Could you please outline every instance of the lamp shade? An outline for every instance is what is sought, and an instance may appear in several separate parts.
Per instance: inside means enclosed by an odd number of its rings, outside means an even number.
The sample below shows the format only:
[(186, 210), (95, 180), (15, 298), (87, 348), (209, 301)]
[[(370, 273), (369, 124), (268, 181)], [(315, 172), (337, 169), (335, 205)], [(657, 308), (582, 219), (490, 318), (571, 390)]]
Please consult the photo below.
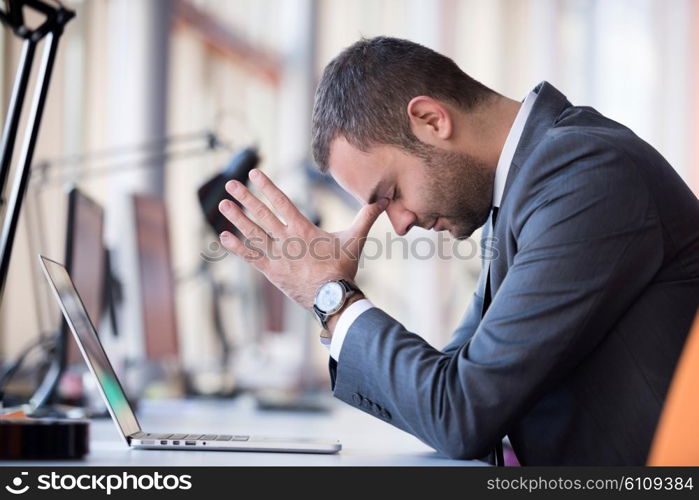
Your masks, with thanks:
[(198, 189), (198, 197), (206, 220), (217, 235), (226, 230), (235, 234), (239, 234), (236, 228), (219, 212), (218, 205), (224, 199), (231, 200), (239, 206), (241, 205), (226, 191), (225, 186), (228, 181), (235, 180), (247, 185), (249, 172), (260, 162), (256, 147), (250, 147), (237, 152), (222, 171), (217, 174)]

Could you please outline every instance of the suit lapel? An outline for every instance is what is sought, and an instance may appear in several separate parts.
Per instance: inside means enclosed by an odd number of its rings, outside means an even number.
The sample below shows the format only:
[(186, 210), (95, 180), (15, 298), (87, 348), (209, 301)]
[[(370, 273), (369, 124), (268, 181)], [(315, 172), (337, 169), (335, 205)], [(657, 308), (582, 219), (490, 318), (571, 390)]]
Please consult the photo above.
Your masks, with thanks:
[[(491, 248), (495, 248), (499, 258), (490, 262), (491, 292), (494, 296), (507, 271), (507, 258), (504, 240), (509, 222), (507, 202), (507, 194), (511, 186), (515, 183), (521, 167), (547, 133), (556, 123), (562, 112), (572, 105), (563, 94), (548, 82), (543, 81), (533, 90), (538, 94), (525, 125), (521, 137), (514, 154), (505, 185), (497, 223), (493, 229), (486, 234), (492, 238), (489, 242)], [(490, 217), (487, 224), (490, 225)]]
[(563, 94), (548, 82), (543, 81), (533, 90), (538, 94), (524, 127), (522, 135), (516, 149), (506, 181), (501, 206), (505, 203), (507, 193), (519, 172), (519, 168), (526, 160), (543, 138), (547, 131), (554, 126), (561, 113), (568, 107), (573, 106)]

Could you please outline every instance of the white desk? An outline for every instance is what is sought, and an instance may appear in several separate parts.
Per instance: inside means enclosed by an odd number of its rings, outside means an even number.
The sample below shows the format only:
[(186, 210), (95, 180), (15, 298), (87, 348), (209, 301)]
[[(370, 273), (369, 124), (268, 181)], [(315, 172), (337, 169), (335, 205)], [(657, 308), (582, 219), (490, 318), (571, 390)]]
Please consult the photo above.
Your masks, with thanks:
[(341, 441), (343, 448), (337, 455), (205, 451), (137, 450), (128, 448), (111, 420), (96, 420), (91, 423), (91, 453), (82, 461), (44, 462), (0, 462), (0, 465), (66, 466), (85, 465), (112, 466), (116, 465), (135, 466), (338, 466), (481, 466), (488, 465), (478, 461), (459, 461), (446, 459), (412, 436), (337, 400), (333, 400), (333, 412), (323, 414), (259, 411), (250, 398), (242, 397), (229, 402), (198, 400), (146, 401), (141, 404), (138, 415), (140, 424), (145, 432), (216, 433), (319, 438)]

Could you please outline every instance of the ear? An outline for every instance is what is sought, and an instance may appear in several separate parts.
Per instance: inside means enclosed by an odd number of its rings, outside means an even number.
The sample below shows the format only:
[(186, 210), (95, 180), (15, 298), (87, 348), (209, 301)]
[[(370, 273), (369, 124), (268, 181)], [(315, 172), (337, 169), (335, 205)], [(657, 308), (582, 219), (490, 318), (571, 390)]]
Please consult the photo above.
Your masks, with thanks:
[(407, 111), (413, 133), (422, 142), (435, 146), (439, 146), (441, 142), (451, 138), (453, 131), (453, 123), (450, 110), (443, 104), (433, 98), (426, 96), (417, 96), (410, 101), (407, 106)]

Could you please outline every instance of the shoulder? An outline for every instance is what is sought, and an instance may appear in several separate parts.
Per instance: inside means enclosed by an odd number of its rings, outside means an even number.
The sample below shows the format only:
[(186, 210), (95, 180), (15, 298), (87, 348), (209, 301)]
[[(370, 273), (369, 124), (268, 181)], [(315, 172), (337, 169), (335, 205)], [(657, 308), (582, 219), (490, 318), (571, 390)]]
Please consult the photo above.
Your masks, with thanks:
[(642, 187), (642, 178), (635, 160), (628, 152), (638, 138), (627, 129), (615, 129), (588, 127), (554, 127), (548, 131), (520, 167), (523, 180), (530, 188), (547, 189), (558, 189), (567, 185), (576, 189), (601, 189), (605, 191), (616, 191), (620, 183), (633, 186), (637, 189)]
[(549, 223), (584, 213), (592, 220), (601, 218), (614, 219), (616, 228), (623, 224), (636, 223), (645, 218), (650, 200), (649, 191), (635, 161), (626, 151), (630, 138), (627, 133), (582, 127), (562, 127), (550, 129), (520, 167), (515, 184), (510, 192), (515, 226), (521, 227), (534, 213), (545, 214), (551, 219)]
[(624, 128), (618, 129), (572, 126), (550, 128), (522, 166), (534, 163), (541, 165), (552, 164), (553, 167), (565, 165), (574, 162), (596, 163), (613, 161), (616, 165), (629, 167), (633, 166), (633, 160), (627, 153), (627, 149), (633, 146), (635, 141), (641, 141), (632, 132)]

